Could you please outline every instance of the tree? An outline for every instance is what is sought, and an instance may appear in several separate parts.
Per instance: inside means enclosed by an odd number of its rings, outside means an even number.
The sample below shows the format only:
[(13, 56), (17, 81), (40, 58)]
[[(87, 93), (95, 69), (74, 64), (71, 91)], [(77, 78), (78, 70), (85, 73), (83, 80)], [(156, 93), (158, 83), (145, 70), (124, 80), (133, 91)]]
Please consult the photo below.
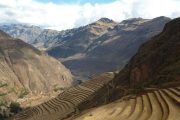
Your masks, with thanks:
[(10, 105), (10, 112), (14, 113), (18, 113), (18, 112), (22, 111), (22, 108), (21, 108), (19, 103), (15, 102), (12, 102)]

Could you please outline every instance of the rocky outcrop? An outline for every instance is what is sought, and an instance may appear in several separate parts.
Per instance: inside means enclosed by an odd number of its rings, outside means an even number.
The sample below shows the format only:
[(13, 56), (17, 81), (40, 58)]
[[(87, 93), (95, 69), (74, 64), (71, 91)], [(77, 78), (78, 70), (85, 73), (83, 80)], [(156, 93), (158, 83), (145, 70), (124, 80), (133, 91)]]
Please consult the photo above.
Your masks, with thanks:
[[(179, 35), (180, 27), (180, 18), (178, 18), (173, 20), (167, 24), (166, 25), (163, 31), (159, 34), (155, 36), (148, 42), (142, 45), (138, 51), (138, 52), (130, 61), (126, 66), (119, 74), (118, 79), (121, 81), (129, 81), (130, 85), (134, 85), (138, 84), (142, 82), (153, 85), (163, 85), (163, 83), (172, 82), (179, 82), (179, 78), (180, 72), (179, 73), (180, 66), (179, 62), (180, 58), (180, 48), (179, 41), (180, 33)], [(125, 76), (127, 77), (122, 77)]]

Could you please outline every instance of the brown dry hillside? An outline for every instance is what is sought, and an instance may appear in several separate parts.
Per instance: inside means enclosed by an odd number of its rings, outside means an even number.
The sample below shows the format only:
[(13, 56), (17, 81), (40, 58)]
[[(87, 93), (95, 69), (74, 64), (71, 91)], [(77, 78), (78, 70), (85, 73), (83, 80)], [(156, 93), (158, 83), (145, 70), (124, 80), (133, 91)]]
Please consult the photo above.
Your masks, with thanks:
[(180, 87), (173, 87), (175, 88), (161, 89), (156, 89), (143, 94), (138, 96), (133, 96), (121, 99), (106, 105), (96, 108), (91, 109), (84, 112), (78, 117), (73, 120), (179, 120), (180, 118)]
[(114, 78), (114, 74), (112, 73), (105, 73), (93, 79), (75, 87), (70, 88), (67, 90), (66, 90), (57, 97), (40, 105), (30, 108), (21, 113), (16, 115), (12, 120), (62, 120), (68, 118), (77, 114), (79, 114), (80, 111), (85, 109), (90, 108), (93, 106), (96, 106), (97, 104), (101, 104), (106, 102), (106, 99), (103, 98), (106, 98), (108, 95), (108, 93), (106, 93), (106, 88), (103, 86), (107, 86), (105, 85)]
[[(141, 46), (138, 52), (130, 61), (123, 70), (118, 73), (109, 73), (103, 74), (97, 77), (92, 80), (71, 88), (65, 91), (56, 98), (49, 101), (38, 106), (28, 109), (17, 115), (12, 118), (14, 120), (74, 120), (72, 119), (81, 120), (148, 120), (167, 120), (179, 120), (180, 117), (178, 113), (180, 112), (180, 76), (180, 43), (179, 45), (180, 37), (180, 18), (178, 18), (173, 20), (166, 25), (164, 29), (159, 35), (155, 36), (148, 42)], [(104, 106), (97, 107), (101, 105)]]
[(22, 97), (27, 94), (37, 95), (40, 94), (47, 93), (54, 90), (55, 87), (69, 87), (72, 83), (72, 76), (69, 70), (67, 69), (58, 61), (44, 53), (18, 39), (14, 39), (5, 33), (1, 31), (0, 32), (0, 95), (1, 93), (0, 100), (1, 103), (4, 100), (10, 101), (14, 101), (18, 99), (20, 97)]

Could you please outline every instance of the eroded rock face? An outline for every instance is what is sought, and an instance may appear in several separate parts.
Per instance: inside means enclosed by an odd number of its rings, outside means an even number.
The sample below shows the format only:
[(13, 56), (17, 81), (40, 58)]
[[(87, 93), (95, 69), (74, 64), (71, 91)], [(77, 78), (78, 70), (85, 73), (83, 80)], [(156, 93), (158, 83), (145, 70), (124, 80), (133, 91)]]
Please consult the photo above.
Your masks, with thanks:
[(133, 68), (130, 73), (130, 80), (133, 84), (133, 82), (136, 83), (146, 81), (144, 80), (148, 79), (149, 75), (149, 70), (147, 69), (149, 69), (147, 65), (145, 64), (141, 65), (143, 66)]
[(119, 74), (118, 79), (121, 81), (129, 81), (130, 86), (131, 85), (138, 84), (141, 82), (148, 82), (148, 84), (158, 85), (162, 85), (163, 83), (172, 82), (179, 82), (179, 77), (180, 73), (179, 68), (180, 70), (180, 43), (179, 45), (180, 37), (180, 18), (177, 18), (166, 24), (166, 25), (161, 33), (153, 37), (152, 37), (150, 41), (142, 45), (138, 51), (138, 52), (130, 61), (126, 66)]
[(18, 98), (22, 91), (26, 91), (30, 94), (40, 94), (52, 92), (56, 88), (63, 88), (68, 87), (72, 85), (72, 77), (71, 72), (67, 69), (58, 61), (44, 53), (18, 39), (14, 39), (10, 37), (6, 34), (1, 31), (0, 32), (0, 83), (2, 87), (0, 87), (0, 90), (4, 91), (6, 95), (4, 95), (4, 97), (9, 99), (10, 100), (14, 100)]

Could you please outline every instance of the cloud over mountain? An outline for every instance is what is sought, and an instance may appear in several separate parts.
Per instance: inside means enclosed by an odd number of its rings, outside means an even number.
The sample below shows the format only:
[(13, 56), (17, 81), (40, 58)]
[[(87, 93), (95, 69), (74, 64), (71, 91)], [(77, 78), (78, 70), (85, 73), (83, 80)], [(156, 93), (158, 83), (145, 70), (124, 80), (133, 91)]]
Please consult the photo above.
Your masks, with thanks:
[(85, 3), (81, 4), (77, 2), (78, 3), (70, 3), (72, 4), (64, 3), (59, 3), (59, 4), (51, 2), (42, 2), (35, 0), (0, 0), (0, 23), (25, 23), (38, 25), (47, 28), (55, 29), (60, 30), (67, 29), (80, 26), (85, 25), (98, 19), (102, 17), (107, 17), (112, 19), (116, 21), (120, 21), (124, 19), (135, 17), (152, 18), (159, 16), (166, 16), (174, 18), (180, 16), (180, 0), (115, 0), (109, 3)]

